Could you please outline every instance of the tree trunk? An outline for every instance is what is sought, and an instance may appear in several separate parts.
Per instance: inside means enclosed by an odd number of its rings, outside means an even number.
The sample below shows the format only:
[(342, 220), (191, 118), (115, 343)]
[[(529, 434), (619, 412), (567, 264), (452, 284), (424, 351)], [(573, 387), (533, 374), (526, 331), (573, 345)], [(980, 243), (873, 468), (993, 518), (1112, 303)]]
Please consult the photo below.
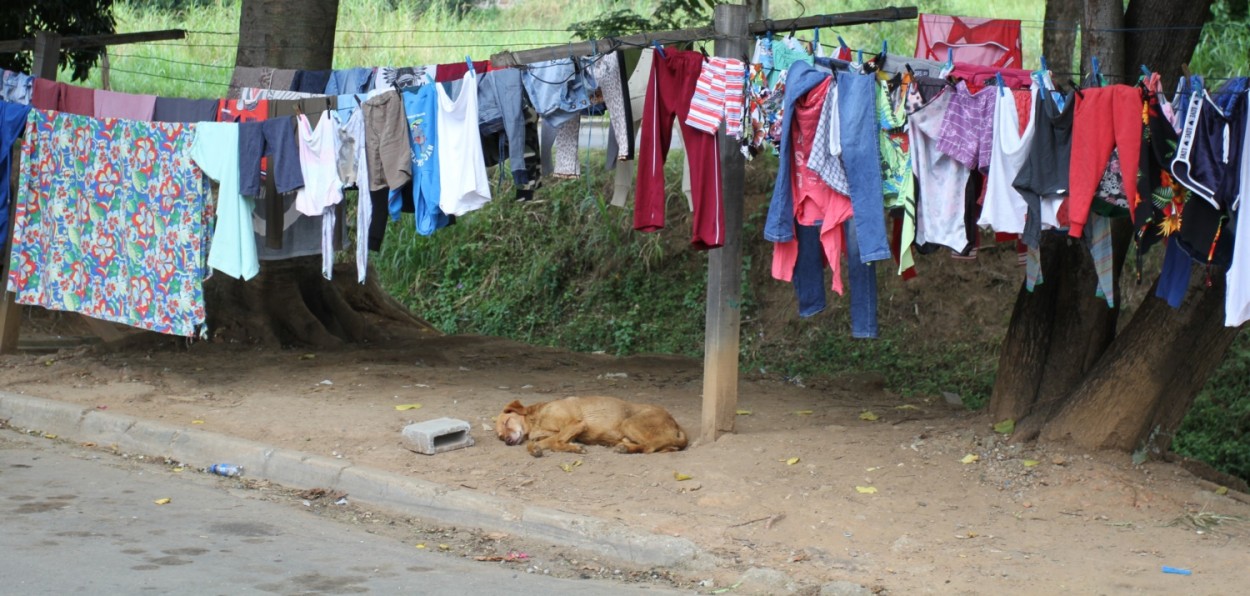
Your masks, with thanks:
[(1180, 64), (1189, 62), (1201, 37), (1201, 27), (1210, 17), (1213, 0), (1132, 0), (1125, 15), (1124, 22), (1126, 28), (1140, 28), (1145, 30), (1139, 33), (1126, 36), (1125, 49), (1128, 59), (1125, 66), (1131, 73), (1139, 70), (1139, 66), (1143, 65), (1162, 74), (1164, 89), (1173, 89), (1181, 74)]
[(261, 274), (251, 280), (243, 281), (225, 276), (215, 276), (205, 287), (208, 316), (207, 324), (212, 340), (287, 347), (297, 345), (321, 349), (336, 347), (346, 343), (374, 343), (391, 338), (395, 329), (416, 329), (422, 332), (436, 334), (437, 330), (419, 319), (382, 290), (372, 271), (364, 285), (357, 283), (354, 263), (336, 267), (334, 282), (325, 281), (320, 272), (320, 256), (265, 262)]
[[(1163, 453), (1170, 446), (1173, 435), (1203, 384), (1223, 358), (1238, 330), (1223, 326), (1225, 292), (1222, 272), (1211, 275), (1211, 285), (1190, 283), (1190, 291), (1180, 309), (1174, 311), (1162, 300), (1153, 297), (1153, 288), (1125, 330), (1043, 431), (1043, 440), (1068, 440), (1085, 449), (1112, 449), (1126, 451), (1146, 447), (1153, 454)], [(1195, 276), (1205, 276), (1206, 268), (1195, 267)]]
[[(1041, 427), (1080, 383), (1114, 339), (1119, 315), (1119, 301), (1111, 308), (1093, 293), (1098, 281), (1088, 249), (1083, 242), (1058, 234), (1045, 234), (1041, 246), (1043, 282), (1031, 294), (1022, 285), (1000, 356), (999, 372), (990, 401), (990, 410), (995, 420), (1014, 419), (1017, 423), (1017, 437), (1027, 441), (1035, 438)], [(1114, 272), (1121, 269), (1131, 238), (1131, 230), (1123, 221), (1113, 225)], [(1118, 272), (1115, 277), (1115, 295), (1120, 296)]]
[[(1043, 240), (1042, 254), (1045, 283), (1032, 294), (1021, 290), (1005, 340), (989, 409), (995, 420), (1016, 419), (1016, 438), (1070, 439), (1086, 448), (1134, 449), (1150, 436), (1154, 447), (1164, 450), (1204, 381), (1223, 356), (1236, 332), (1222, 328), (1222, 287), (1197, 289), (1178, 313), (1155, 299), (1148, 299), (1129, 322), (1120, 337), (1115, 337), (1118, 311), (1093, 298), (1094, 278), (1089, 256), (1081, 244), (1054, 237)], [(1108, 83), (1130, 81), (1139, 63), (1165, 68), (1156, 50), (1163, 45), (1174, 48), (1166, 59), (1177, 65), (1191, 55), (1199, 37), (1199, 30), (1170, 31), (1175, 27), (1203, 24), (1211, 0), (1185, 3), (1162, 0), (1132, 0), (1127, 16), (1120, 13), (1121, 0), (1085, 0), (1083, 62), (1088, 65), (1092, 56), (1099, 56)], [(1119, 219), (1113, 226), (1114, 264), (1116, 294), (1131, 235), (1127, 222)], [(1047, 16), (1059, 14), (1068, 0), (1048, 0)], [(1047, 48), (1060, 45), (1062, 31), (1046, 31)], [(1151, 28), (1126, 37), (1116, 30), (1141, 26)], [(1181, 37), (1187, 45), (1181, 50), (1175, 46)]]
[(1122, 0), (1083, 0), (1085, 5), (1082, 32), (1081, 73), (1092, 73), (1092, 58), (1098, 58), (1101, 63), (1100, 70), (1103, 74), (1107, 84), (1125, 83), (1124, 52), (1124, 12)]
[[(355, 265), (337, 266), (332, 283), (321, 276), (319, 256), (279, 261), (263, 261), (260, 275), (246, 282), (222, 275), (214, 276), (205, 285), (209, 331), (213, 340), (284, 346), (306, 346), (322, 349), (349, 343), (374, 342), (389, 338), (392, 331), (407, 330), (422, 334), (439, 332), (410, 313), (381, 288), (371, 267), (365, 284), (357, 284)], [(332, 67), (338, 0), (243, 0), (237, 65), (310, 70), (328, 69)]]
[(1073, 72), (1076, 67), (1074, 63), (1078, 26), (1081, 22), (1083, 4), (1081, 0), (1047, 0), (1044, 16), (1046, 23), (1043, 38), (1043, 54), (1048, 60), (1048, 65), (1052, 70), (1062, 73)]
[(289, 69), (324, 70), (332, 67), (339, 0), (243, 0), (239, 32), (239, 45), (236, 57), (236, 66), (267, 67)]

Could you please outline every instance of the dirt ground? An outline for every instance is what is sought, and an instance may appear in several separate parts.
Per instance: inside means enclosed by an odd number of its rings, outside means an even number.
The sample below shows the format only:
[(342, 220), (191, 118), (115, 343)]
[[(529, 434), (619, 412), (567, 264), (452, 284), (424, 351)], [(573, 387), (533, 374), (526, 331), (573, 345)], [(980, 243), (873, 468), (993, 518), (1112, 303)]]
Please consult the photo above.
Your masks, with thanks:
[[(412, 339), (386, 346), (327, 352), (263, 350), (222, 343), (166, 344), (156, 349), (107, 350), (81, 348), (0, 358), (0, 388), (265, 442), (568, 511), (619, 520), (639, 529), (688, 538), (726, 562), (717, 572), (679, 578), (677, 584), (712, 589), (732, 586), (752, 565), (782, 570), (806, 593), (829, 581), (848, 580), (883, 593), (1153, 593), (1230, 594), (1244, 591), (1250, 557), (1250, 508), (1243, 493), (1223, 493), (1175, 465), (1156, 461), (1134, 466), (1127, 454), (1079, 453), (1056, 446), (1021, 445), (995, 433), (987, 417), (948, 405), (940, 396), (905, 400), (884, 390), (882, 379), (862, 374), (806, 386), (743, 375), (734, 434), (673, 454), (621, 455), (597, 446), (582, 455), (552, 453), (537, 459), (496, 439), (492, 418), (513, 398), (527, 404), (572, 395), (601, 394), (665, 406), (694, 438), (699, 433), (702, 361), (670, 356), (615, 357), (567, 352), (485, 337), (449, 336)], [(446, 416), (468, 420), (477, 445), (432, 457), (403, 449), (399, 431), (409, 423)], [(1193, 575), (1164, 574), (1163, 565), (1189, 569)]]

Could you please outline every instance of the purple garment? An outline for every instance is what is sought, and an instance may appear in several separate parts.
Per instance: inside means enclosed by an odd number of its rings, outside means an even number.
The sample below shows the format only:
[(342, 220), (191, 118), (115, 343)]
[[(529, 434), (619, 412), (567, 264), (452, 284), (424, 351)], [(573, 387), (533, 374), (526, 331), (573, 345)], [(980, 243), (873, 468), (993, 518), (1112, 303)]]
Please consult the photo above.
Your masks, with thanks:
[(965, 83), (961, 81), (949, 105), (941, 126), (937, 148), (941, 152), (951, 157), (969, 169), (987, 170), (990, 164), (993, 132), (993, 118), (996, 96), (996, 86), (987, 86), (976, 94), (971, 94)]

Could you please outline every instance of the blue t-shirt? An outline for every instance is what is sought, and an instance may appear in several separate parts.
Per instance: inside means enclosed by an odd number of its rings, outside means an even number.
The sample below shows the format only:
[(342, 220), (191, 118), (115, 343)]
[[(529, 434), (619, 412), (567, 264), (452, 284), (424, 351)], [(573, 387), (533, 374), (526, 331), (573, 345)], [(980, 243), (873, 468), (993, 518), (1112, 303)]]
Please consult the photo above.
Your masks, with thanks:
[[(413, 153), (413, 199), (416, 229), (420, 235), (429, 235), (448, 224), (448, 218), (439, 207), (440, 180), (437, 144), (437, 91), (435, 85), (427, 84), (419, 87), (403, 89), (401, 94), (408, 123), (409, 136)], [(393, 189), (388, 205), (393, 219), (398, 216), (399, 207), (398, 197)]]

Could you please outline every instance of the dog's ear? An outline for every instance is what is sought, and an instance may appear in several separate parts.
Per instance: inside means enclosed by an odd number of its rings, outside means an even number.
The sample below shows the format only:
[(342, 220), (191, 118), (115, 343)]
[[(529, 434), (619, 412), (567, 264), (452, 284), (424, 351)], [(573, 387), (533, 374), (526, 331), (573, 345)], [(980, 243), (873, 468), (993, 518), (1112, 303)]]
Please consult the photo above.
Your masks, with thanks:
[(526, 407), (518, 400), (514, 400), (504, 408), (503, 413), (517, 413), (525, 416), (526, 411)]

